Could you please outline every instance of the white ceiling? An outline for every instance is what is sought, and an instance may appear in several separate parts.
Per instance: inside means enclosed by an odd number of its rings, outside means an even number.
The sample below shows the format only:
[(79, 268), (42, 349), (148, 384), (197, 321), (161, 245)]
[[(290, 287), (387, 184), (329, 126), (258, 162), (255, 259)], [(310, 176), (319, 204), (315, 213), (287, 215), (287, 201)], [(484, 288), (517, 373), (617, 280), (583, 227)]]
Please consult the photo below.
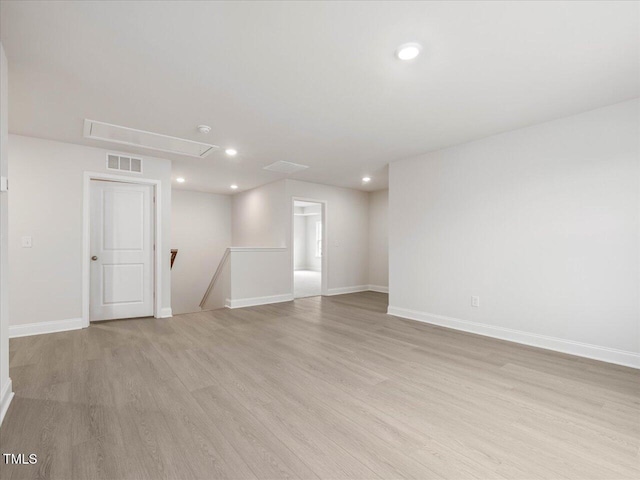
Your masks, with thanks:
[[(6, 2), (1, 2), (1, 37), (10, 63), (10, 132), (82, 144), (106, 146), (82, 137), (83, 118), (92, 119), (238, 149), (239, 155), (232, 159), (219, 152), (204, 159), (174, 157), (174, 175), (188, 179), (180, 188), (227, 193), (232, 182), (245, 189), (285, 177), (261, 168), (280, 159), (311, 166), (291, 178), (369, 190), (386, 186), (388, 162), (639, 96), (639, 4), (635, 2), (191, 2)], [(393, 56), (398, 45), (412, 40), (422, 43), (424, 53), (414, 62), (402, 63)], [(204, 123), (214, 128), (209, 135), (199, 134), (194, 127)], [(366, 186), (360, 182), (364, 174), (374, 177)]]

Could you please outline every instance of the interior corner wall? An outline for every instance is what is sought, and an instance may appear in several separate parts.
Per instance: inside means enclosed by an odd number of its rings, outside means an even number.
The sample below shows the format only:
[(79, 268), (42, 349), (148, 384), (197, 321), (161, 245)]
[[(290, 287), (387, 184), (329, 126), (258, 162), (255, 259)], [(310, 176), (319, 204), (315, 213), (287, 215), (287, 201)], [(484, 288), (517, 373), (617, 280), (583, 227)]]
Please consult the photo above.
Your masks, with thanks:
[(232, 200), (232, 242), (235, 247), (285, 247), (289, 244), (288, 233), (288, 217), (290, 210), (286, 200), (285, 181), (281, 180), (233, 195)]
[[(227, 248), (231, 246), (231, 197), (226, 195), (174, 189), (172, 193), (171, 224), (171, 248), (179, 249), (171, 273), (171, 303), (173, 314), (196, 312), (201, 310), (199, 304)], [(209, 308), (220, 308), (224, 306), (224, 298), (219, 305), (208, 305)]]
[[(84, 172), (89, 171), (119, 175), (117, 171), (106, 170), (106, 153), (115, 151), (10, 134), (9, 153), (9, 174), (11, 178), (9, 196), (9, 253), (11, 260), (9, 276), (11, 284), (9, 306), (11, 327), (50, 322), (77, 320), (82, 318), (83, 191)], [(163, 252), (162, 269), (162, 310), (166, 311), (171, 309), (171, 281), (170, 260), (171, 236), (171, 161), (143, 155), (143, 178), (161, 180), (162, 224), (161, 236)], [(32, 236), (32, 248), (21, 248), (21, 236)]]
[[(640, 269), (640, 168), (639, 133), (640, 101), (635, 99), (585, 113), (513, 131), (391, 164), (389, 216), (390, 312), (407, 317), (619, 363), (640, 366)], [(480, 296), (480, 307), (471, 307), (471, 295)]]
[(388, 288), (388, 272), (389, 268), (388, 255), (388, 214), (389, 190), (374, 191), (369, 193), (369, 284), (376, 290), (383, 291)]
[[(9, 286), (8, 263), (8, 192), (0, 192), (0, 199), (0, 424), (4, 418), (13, 394), (9, 372), (9, 321), (8, 298)], [(8, 64), (2, 44), (0, 42), (0, 174), (3, 178), (8, 176)]]

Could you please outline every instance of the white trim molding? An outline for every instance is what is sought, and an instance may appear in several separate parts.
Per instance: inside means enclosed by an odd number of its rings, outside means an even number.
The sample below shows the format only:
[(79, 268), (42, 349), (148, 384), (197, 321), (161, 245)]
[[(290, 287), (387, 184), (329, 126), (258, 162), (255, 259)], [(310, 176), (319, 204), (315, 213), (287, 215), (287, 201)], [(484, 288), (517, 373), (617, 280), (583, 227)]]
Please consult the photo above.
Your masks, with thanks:
[(12, 388), (12, 381), (9, 377), (8, 380), (0, 393), (0, 425), (1, 425), (7, 412), (14, 395)]
[(339, 295), (369, 291), (370, 289), (368, 285), (362, 285), (358, 286), (352, 286), (346, 287), (332, 288), (328, 289), (326, 296), (330, 296)]
[(161, 308), (159, 316), (156, 318), (169, 318), (173, 316), (172, 313), (172, 308), (164, 307), (165, 308)]
[(370, 285), (368, 287), (369, 292), (370, 291), (381, 293), (387, 293), (389, 292), (389, 288), (388, 286)]
[(293, 294), (289, 293), (288, 294), (284, 294), (268, 296), (248, 298), (238, 299), (231, 299), (227, 298), (225, 302), (225, 307), (232, 309), (253, 306), (269, 304), (286, 302), (295, 300)]
[(14, 338), (35, 335), (54, 333), (80, 329), (84, 327), (84, 322), (82, 318), (74, 318), (70, 319), (32, 323), (19, 325), (9, 325), (9, 337)]
[(389, 306), (387, 314), (439, 326), (490, 337), (563, 353), (625, 366), (633, 368), (640, 369), (640, 353), (625, 351), (553, 337), (500, 327), (424, 312), (397, 307)]
[(280, 252), (288, 250), (286, 247), (229, 247), (229, 252)]

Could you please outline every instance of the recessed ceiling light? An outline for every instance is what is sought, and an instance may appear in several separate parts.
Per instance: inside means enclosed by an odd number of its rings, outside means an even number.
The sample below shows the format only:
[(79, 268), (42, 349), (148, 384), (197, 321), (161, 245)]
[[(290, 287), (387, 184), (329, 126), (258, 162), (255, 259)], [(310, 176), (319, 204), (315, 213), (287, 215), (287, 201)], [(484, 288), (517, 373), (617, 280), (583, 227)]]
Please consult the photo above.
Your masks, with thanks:
[(362, 178), (362, 181), (365, 183), (369, 182), (370, 180), (371, 182), (371, 178), (367, 176), (366, 176)]
[(210, 133), (211, 129), (211, 127), (206, 125), (199, 125), (198, 124), (197, 129), (200, 133), (206, 134)]
[(238, 153), (237, 150), (236, 150), (232, 148), (229, 148), (225, 150), (225, 153), (230, 156), (234, 156)]
[(234, 189), (238, 189), (238, 185), (234, 184), (230, 185), (230, 188), (236, 190)]
[(185, 182), (185, 178), (181, 177), (177, 177), (179, 178), (176, 178), (176, 181), (179, 183), (183, 183)]
[(407, 43), (400, 46), (396, 51), (396, 55), (399, 59), (404, 60), (411, 60), (416, 58), (420, 53), (422, 48), (420, 44), (416, 43)]

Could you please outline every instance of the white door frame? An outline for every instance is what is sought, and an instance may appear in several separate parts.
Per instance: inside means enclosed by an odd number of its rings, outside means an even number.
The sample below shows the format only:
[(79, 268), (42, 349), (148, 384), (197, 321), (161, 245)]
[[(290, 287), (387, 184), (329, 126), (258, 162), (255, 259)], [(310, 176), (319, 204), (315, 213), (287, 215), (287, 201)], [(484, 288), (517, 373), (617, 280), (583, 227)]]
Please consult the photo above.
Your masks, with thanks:
[(291, 279), (291, 293), (295, 300), (294, 283), (294, 270), (295, 266), (294, 259), (294, 243), (295, 201), (303, 201), (317, 203), (321, 205), (322, 237), (321, 279), (321, 296), (328, 296), (328, 253), (329, 247), (328, 240), (328, 223), (327, 219), (328, 203), (326, 200), (322, 200), (304, 197), (291, 196), (290, 235), (291, 265), (290, 271)]
[(85, 171), (83, 187), (83, 237), (82, 260), (82, 310), (83, 328), (89, 327), (90, 321), (90, 225), (90, 186), (92, 180), (98, 180), (147, 185), (152, 185), (154, 189), (155, 202), (154, 207), (155, 214), (154, 237), (155, 248), (154, 255), (154, 290), (155, 294), (154, 311), (154, 317), (160, 318), (162, 309), (162, 268), (161, 221), (162, 217), (161, 180), (149, 179), (104, 173)]

